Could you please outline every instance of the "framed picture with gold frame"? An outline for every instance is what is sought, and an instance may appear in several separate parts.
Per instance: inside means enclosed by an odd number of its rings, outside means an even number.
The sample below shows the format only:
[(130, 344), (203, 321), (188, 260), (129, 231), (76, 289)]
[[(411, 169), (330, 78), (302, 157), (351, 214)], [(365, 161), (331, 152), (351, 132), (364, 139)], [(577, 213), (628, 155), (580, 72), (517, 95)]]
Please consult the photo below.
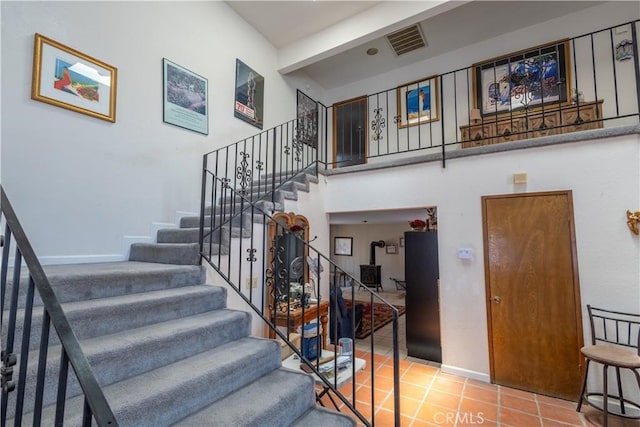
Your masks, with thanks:
[(570, 82), (570, 65), (569, 44), (568, 40), (564, 40), (520, 51), (479, 63), (473, 65), (473, 88), (475, 96), (474, 101), (476, 108), (480, 109), (482, 116), (486, 116), (517, 111), (548, 104), (564, 103), (568, 101), (568, 82)]
[(111, 122), (116, 122), (116, 103), (117, 69), (112, 66), (53, 40), (35, 33), (31, 99), (46, 103)]
[(432, 76), (420, 80), (404, 84), (397, 87), (397, 107), (398, 127), (403, 128), (410, 126), (419, 125), (439, 120), (439, 109), (438, 76)]

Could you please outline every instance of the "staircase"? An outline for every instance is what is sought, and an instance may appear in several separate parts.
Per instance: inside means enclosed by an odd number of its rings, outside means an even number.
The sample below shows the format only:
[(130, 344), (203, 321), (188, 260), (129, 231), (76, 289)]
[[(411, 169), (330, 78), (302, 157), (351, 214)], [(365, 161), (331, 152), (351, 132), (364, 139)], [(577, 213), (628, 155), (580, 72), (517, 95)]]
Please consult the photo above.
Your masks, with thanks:
[[(300, 426), (355, 426), (351, 418), (316, 406), (314, 381), (310, 375), (282, 368), (280, 344), (273, 340), (251, 337), (251, 316), (245, 312), (227, 309), (227, 288), (205, 284), (205, 268), (200, 266), (198, 217), (182, 218), (179, 228), (158, 231), (156, 244), (132, 244), (129, 262), (47, 266), (45, 271), (118, 422), (122, 426)], [(9, 393), (7, 425), (32, 425), (36, 376), (39, 355), (37, 342), (42, 326), (41, 301), (36, 297), (29, 344), (29, 357), (22, 413), (15, 420), (16, 392)], [(43, 398), (42, 425), (53, 425), (61, 352), (55, 335), (51, 333), (49, 342)], [(65, 426), (81, 425), (84, 399), (71, 369), (66, 391)], [(296, 199), (298, 190), (308, 190), (315, 177), (302, 173), (280, 189), (272, 201), (262, 202), (266, 209), (283, 210), (285, 199)], [(226, 232), (211, 236), (212, 246), (219, 254), (228, 254), (232, 238), (242, 234), (240, 225), (252, 219), (243, 212)], [(15, 349), (21, 349), (25, 283), (21, 283)], [(206, 224), (217, 209), (207, 210)], [(230, 206), (218, 207), (228, 212), (234, 207)], [(7, 295), (11, 295), (9, 280)]]

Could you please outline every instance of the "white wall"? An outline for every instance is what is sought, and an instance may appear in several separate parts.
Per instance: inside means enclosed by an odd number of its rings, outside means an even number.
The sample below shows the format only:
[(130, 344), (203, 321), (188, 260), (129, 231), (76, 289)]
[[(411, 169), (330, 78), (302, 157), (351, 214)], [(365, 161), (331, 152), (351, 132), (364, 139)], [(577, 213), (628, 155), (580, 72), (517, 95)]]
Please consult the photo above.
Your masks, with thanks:
[[(303, 76), (288, 84), (276, 70), (276, 51), (260, 34), (240, 18), (223, 2), (8, 2), (2, 1), (2, 150), (1, 181), (38, 254), (44, 259), (92, 255), (104, 260), (122, 256), (123, 235), (149, 235), (151, 222), (173, 222), (176, 210), (198, 212), (202, 154), (260, 131), (233, 116), (236, 57), (265, 76), (265, 129), (295, 117), (295, 87), (318, 86)], [(113, 124), (30, 99), (34, 33), (37, 32), (118, 68), (117, 122)], [(162, 122), (162, 58), (166, 58), (208, 79), (209, 87), (209, 136), (204, 136)]]
[[(327, 212), (348, 212), (357, 206), (359, 210), (413, 208), (423, 206), (438, 206), (438, 215), (443, 361), (444, 369), (482, 379), (488, 379), (489, 369), (481, 206), (481, 196), (488, 195), (572, 189), (583, 316), (586, 316), (586, 303), (633, 312), (640, 312), (640, 240), (626, 226), (626, 210), (640, 207), (640, 138), (636, 135), (621, 137), (448, 160), (445, 169), (437, 162), (402, 167), (402, 172), (395, 168), (328, 176)], [(473, 248), (475, 256), (471, 262), (463, 262), (456, 256), (459, 247)], [(512, 179), (516, 172), (527, 172), (527, 185), (514, 185)], [(585, 334), (589, 327), (585, 321)]]

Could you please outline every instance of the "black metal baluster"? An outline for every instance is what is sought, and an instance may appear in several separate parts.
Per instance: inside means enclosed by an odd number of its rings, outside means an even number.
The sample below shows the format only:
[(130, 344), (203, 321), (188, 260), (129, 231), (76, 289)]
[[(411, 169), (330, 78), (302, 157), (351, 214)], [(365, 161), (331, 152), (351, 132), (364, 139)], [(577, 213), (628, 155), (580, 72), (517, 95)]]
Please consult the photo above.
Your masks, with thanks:
[(55, 417), (55, 427), (63, 427), (64, 420), (65, 404), (69, 362), (68, 355), (63, 347), (61, 351), (57, 395)]
[[(617, 70), (615, 56), (615, 51), (613, 39), (613, 30), (611, 27), (609, 30), (609, 36), (611, 48), (611, 59), (613, 75), (614, 93), (615, 100), (616, 116), (620, 116), (619, 105), (618, 91), (617, 80)], [(640, 81), (636, 83), (637, 85)], [(597, 103), (597, 97), (596, 100)]]
[(15, 419), (16, 425), (20, 425), (22, 417), (23, 405), (26, 383), (26, 379), (28, 364), (29, 347), (30, 341), (34, 292), (35, 285), (32, 277), (30, 274), (28, 284), (24, 312), (23, 330), (21, 346), (19, 378), (18, 383), (16, 401), (16, 410)]
[(34, 427), (39, 427), (41, 419), (45, 382), (46, 366), (47, 360), (50, 325), (50, 317), (47, 310), (43, 309), (41, 336), (40, 341), (39, 356), (36, 386), (36, 390), (34, 410), (33, 421), (34, 419)]
[(92, 413), (87, 399), (85, 397), (84, 401), (83, 410), (83, 417), (82, 426), (85, 427), (91, 427), (92, 423)]

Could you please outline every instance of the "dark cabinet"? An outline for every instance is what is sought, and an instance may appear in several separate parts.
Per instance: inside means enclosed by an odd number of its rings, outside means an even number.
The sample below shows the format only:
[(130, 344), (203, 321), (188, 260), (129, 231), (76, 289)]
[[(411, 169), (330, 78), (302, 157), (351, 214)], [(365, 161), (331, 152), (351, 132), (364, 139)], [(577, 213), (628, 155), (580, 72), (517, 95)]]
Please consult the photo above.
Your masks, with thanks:
[(406, 291), (406, 337), (408, 356), (442, 363), (440, 328), (439, 297), (438, 283), (439, 275), (437, 231), (427, 231), (425, 232), (405, 232), (405, 269)]

